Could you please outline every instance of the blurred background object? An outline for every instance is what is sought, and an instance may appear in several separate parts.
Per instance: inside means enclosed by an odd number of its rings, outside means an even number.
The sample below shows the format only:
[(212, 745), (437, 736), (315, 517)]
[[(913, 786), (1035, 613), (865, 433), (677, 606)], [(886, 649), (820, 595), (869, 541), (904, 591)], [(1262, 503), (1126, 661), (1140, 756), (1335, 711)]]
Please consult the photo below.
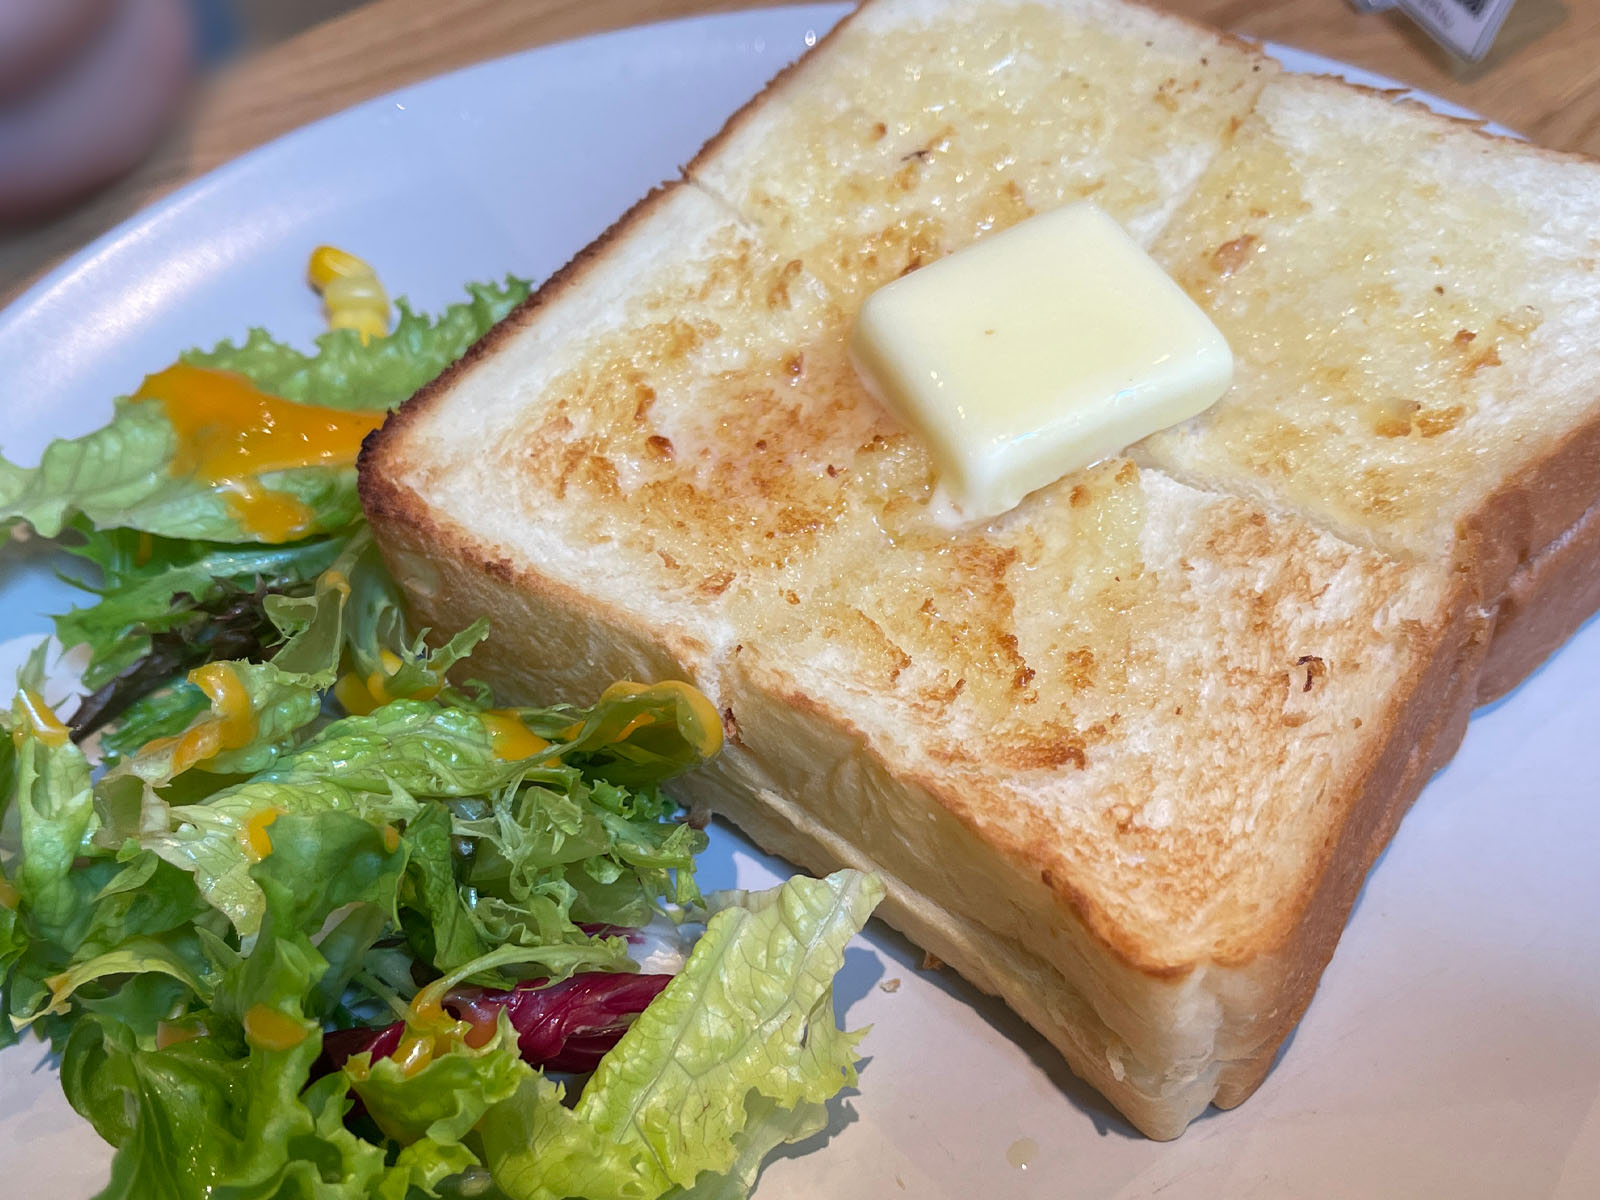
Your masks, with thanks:
[[(53, 265), (180, 185), (293, 128), (416, 80), (499, 55), (621, 26), (794, 0), (0, 0), (0, 123), (16, 110), (16, 97), (44, 87), (52, 72), (64, 72), (97, 28), (103, 34), (113, 12), (137, 3), (186, 13), (191, 47), (189, 109), (168, 110), (168, 123), (147, 152), (124, 176), (28, 225), (0, 226), (0, 306)], [(1518, 0), (1486, 59), (1470, 64), (1447, 53), (1401, 11), (1361, 12), (1347, 0), (1148, 0), (1160, 6), (1249, 37), (1272, 39), (1385, 74), (1486, 115), (1549, 147), (1600, 154), (1600, 0)], [(0, 187), (10, 181), (0, 152)], [(32, 47), (18, 58), (9, 46)]]
[(40, 217), (121, 174), (142, 158), (173, 116), (188, 77), (195, 49), (193, 14), (184, 0), (6, 0), (0, 7), (0, 224)]
[(356, 7), (362, 0), (0, 0), (0, 303), (49, 262), (116, 222), (181, 176), (193, 114), (185, 105), (204, 109), (206, 81), (237, 60)]
[(1441, 45), (1460, 58), (1473, 63), (1482, 61), (1488, 54), (1515, 1), (1511, 0), (1397, 0), (1398, 6), (1409, 15)]
[(360, 0), (0, 0), (0, 230), (47, 218), (129, 171), (148, 153), (177, 118), (197, 67), (220, 62), (235, 54), (276, 42), (354, 6)]

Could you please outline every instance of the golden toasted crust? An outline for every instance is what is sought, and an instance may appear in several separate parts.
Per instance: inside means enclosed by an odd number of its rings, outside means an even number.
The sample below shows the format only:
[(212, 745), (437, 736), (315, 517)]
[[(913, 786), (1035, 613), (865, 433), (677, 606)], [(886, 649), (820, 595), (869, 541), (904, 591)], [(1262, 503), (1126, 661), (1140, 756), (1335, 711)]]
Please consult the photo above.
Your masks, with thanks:
[(383, 465), (407, 430), (431, 411), (478, 367), (565, 294), (580, 285), (589, 266), (601, 260), (615, 243), (640, 226), (671, 192), (685, 185), (680, 179), (664, 183), (643, 196), (595, 239), (555, 272), (431, 381), (424, 385), (408, 400), (388, 414), (382, 426), (364, 439), (358, 461), (358, 482), (364, 507), (368, 505), (368, 490), (373, 490), (372, 505), (395, 502), (384, 495), (379, 481), (390, 473)]
[[(747, 128), (753, 118), (769, 105), (782, 101), (781, 91), (796, 81), (805, 66), (843, 37), (845, 32), (868, 5), (864, 1), (839, 21), (805, 55), (786, 66), (758, 92), (736, 110), (685, 166), (683, 172), (685, 178), (695, 178), (701, 168), (727, 150), (731, 141)], [(1164, 22), (1188, 29), (1199, 39), (1216, 41), (1219, 45), (1252, 55), (1263, 54), (1260, 41), (1212, 28), (1179, 13), (1173, 13), (1139, 0), (1125, 0), (1124, 7), (1157, 16)]]
[(1442, 654), (1425, 675), (1403, 719), (1397, 722), (1387, 742), (1385, 754), (1353, 807), (1314, 892), (1306, 896), (1305, 919), (1281, 954), (1282, 983), (1277, 994), (1282, 1001), (1263, 1010), (1256, 1052), (1230, 1061), (1220, 1075), (1213, 1103), (1227, 1110), (1245, 1101), (1265, 1079), (1279, 1048), (1304, 1015), (1369, 872), (1397, 830), (1404, 815), (1433, 774), (1452, 758), (1466, 731), (1480, 669), (1490, 638), (1484, 620), (1463, 614), (1456, 655)]
[[(1595, 416), (1571, 430), (1539, 457), (1531, 460), (1485, 498), (1465, 523), (1461, 535), (1463, 565), (1476, 580), (1476, 592), (1486, 603), (1507, 605), (1509, 613), (1520, 619), (1549, 604), (1549, 611), (1537, 615), (1546, 627), (1546, 654), (1582, 622), (1574, 608), (1587, 602), (1591, 614), (1600, 600), (1593, 588), (1565, 574), (1577, 572), (1600, 570), (1600, 556), (1591, 557), (1596, 546), (1594, 507), (1600, 482), (1600, 408), (1597, 404)], [(1520, 678), (1532, 669), (1515, 661), (1529, 650), (1508, 647), (1484, 684), (1484, 701), (1508, 688), (1504, 680)], [(1539, 564), (1540, 556), (1561, 549), (1558, 568), (1554, 560)], [(1496, 636), (1514, 627), (1509, 623), (1497, 628)]]
[(1477, 703), (1485, 705), (1505, 695), (1531, 674), (1600, 608), (1600, 503), (1595, 504), (1573, 525), (1518, 568), (1495, 610), (1491, 647), (1478, 682)]

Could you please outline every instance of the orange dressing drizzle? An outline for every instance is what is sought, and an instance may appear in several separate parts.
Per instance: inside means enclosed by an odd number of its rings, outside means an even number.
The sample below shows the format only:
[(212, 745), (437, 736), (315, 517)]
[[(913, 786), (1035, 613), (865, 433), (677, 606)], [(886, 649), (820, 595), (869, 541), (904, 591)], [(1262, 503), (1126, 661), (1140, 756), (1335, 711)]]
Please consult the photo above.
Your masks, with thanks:
[(187, 677), (211, 700), (211, 712), (181, 734), (155, 739), (145, 745), (141, 754), (158, 754), (172, 750), (171, 773), (175, 775), (226, 750), (246, 746), (256, 735), (256, 722), (248, 690), (229, 665), (222, 662), (214, 662), (195, 669)]
[[(675, 697), (685, 702), (697, 728), (684, 731), (694, 739), (695, 748), (702, 757), (709, 758), (721, 748), (723, 737), (721, 717), (706, 696), (690, 684), (677, 680), (665, 680), (652, 685), (623, 680), (612, 684), (602, 693), (601, 701), (626, 698), (646, 693)], [(641, 726), (651, 722), (636, 717), (625, 726), (614, 740), (621, 741)]]
[(221, 741), (219, 749), (234, 749), (247, 745), (256, 735), (256, 725), (252, 703), (248, 691), (233, 669), (224, 662), (212, 662), (191, 671), (189, 678), (209, 699), (218, 724)]
[(354, 716), (364, 716), (370, 714), (378, 706), (366, 684), (358, 674), (346, 673), (339, 677), (333, 688), (334, 696), (347, 713)]
[(383, 422), (383, 412), (347, 411), (297, 403), (262, 392), (241, 374), (179, 363), (145, 379), (133, 399), (160, 401), (177, 435), (178, 447), (172, 466), (174, 476), (191, 476), (223, 493), (231, 513), (252, 533), (267, 542), (287, 541), (311, 531), (316, 514), (294, 496), (264, 487), (256, 478), (262, 474), (304, 467), (353, 465), (363, 438)]
[(636, 730), (645, 726), (655, 723), (655, 717), (646, 711), (634, 715), (615, 736), (614, 741), (619, 742), (625, 741)]
[[(390, 650), (384, 649), (380, 651), (380, 668), (369, 674), (365, 682), (368, 691), (378, 706), (390, 703), (397, 698), (387, 690), (387, 681), (400, 672), (404, 665), (400, 657)], [(433, 699), (442, 689), (442, 683), (422, 686), (407, 698), (423, 701)]]
[[(353, 672), (347, 672), (336, 681), (333, 689), (335, 697), (350, 715), (363, 716), (398, 698), (389, 691), (387, 684), (405, 665), (402, 659), (390, 650), (380, 650), (380, 666), (364, 678)], [(432, 699), (440, 693), (444, 684), (438, 682), (419, 687), (406, 698), (424, 701)]]
[(450, 1053), (458, 1040), (464, 1040), (474, 1027), (454, 1018), (442, 1005), (446, 992), (443, 980), (436, 980), (413, 997), (406, 1023), (407, 1027), (390, 1059), (398, 1064), (403, 1075), (410, 1077), (424, 1069), (433, 1059)]
[(160, 1020), (157, 1025), (155, 1040), (158, 1049), (208, 1036), (209, 1030), (202, 1020), (195, 1018), (174, 1021)]
[[(71, 733), (40, 695), (31, 688), (24, 687), (19, 690), (18, 698), (24, 717), (34, 737), (46, 746), (54, 748), (67, 744)], [(13, 731), (13, 743), (20, 748), (25, 736), (25, 731), (19, 728)]]
[(547, 740), (534, 733), (511, 710), (490, 710), (480, 714), (480, 719), (489, 735), (494, 755), (504, 761), (517, 761), (534, 757), (551, 745)]
[(462, 1039), (468, 1047), (474, 1049), (481, 1049), (491, 1041), (498, 1029), (498, 1016), (482, 1009), (473, 1009), (464, 1023), (467, 1027)]
[(256, 1004), (246, 1011), (242, 1022), (246, 1039), (252, 1044), (271, 1051), (289, 1050), (303, 1042), (308, 1035), (304, 1025), (292, 1017), (264, 1004)]
[[(442, 1053), (449, 1053), (448, 1039), (428, 1032), (419, 1033), (407, 1032), (402, 1037), (391, 1057), (399, 1066), (402, 1074), (408, 1078), (417, 1074), (431, 1062), (437, 1050)], [(443, 1046), (435, 1046), (439, 1042), (443, 1042)]]
[(269, 807), (251, 812), (245, 819), (238, 836), (247, 858), (253, 862), (260, 862), (272, 852), (273, 847), (268, 829), (282, 813), (281, 808)]

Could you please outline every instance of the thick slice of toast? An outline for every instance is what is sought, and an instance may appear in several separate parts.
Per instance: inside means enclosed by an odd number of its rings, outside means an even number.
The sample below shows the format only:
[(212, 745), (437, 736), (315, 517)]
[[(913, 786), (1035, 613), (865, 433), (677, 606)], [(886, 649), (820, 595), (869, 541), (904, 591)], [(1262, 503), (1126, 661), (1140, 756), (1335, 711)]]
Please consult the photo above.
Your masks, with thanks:
[[(1044, 489), (1002, 522), (955, 537), (927, 522), (928, 460), (857, 384), (844, 359), (845, 312), (814, 279), (767, 304), (787, 267), (691, 188), (676, 188), (615, 234), (610, 253), (565, 279), (566, 301), (526, 313), (431, 397), (408, 407), (367, 457), (365, 498), (396, 574), (411, 588), (419, 619), (446, 628), (487, 612), (495, 634), (478, 668), (506, 695), (585, 695), (616, 676), (690, 678), (723, 709), (730, 744), (696, 792), (802, 863), (863, 862), (889, 876), (891, 921), (1028, 1016), (1144, 1130), (1172, 1137), (1214, 1097), (1248, 1092), (1305, 1003), (1369, 861), (1433, 761), (1439, 706), (1477, 634), (1445, 571), (1421, 572), (1229, 497), (1207, 495), (1118, 459)], [(546, 323), (565, 309), (616, 327), (574, 337)]]
[[(928, 519), (928, 456), (861, 388), (844, 357), (844, 335), (866, 290), (1038, 208), (1093, 194), (1150, 241), (1222, 170), (1270, 67), (1253, 51), (1144, 10), (1090, 0), (984, 8), (993, 24), (932, 0), (879, 0), (847, 23), (691, 163), (690, 179), (650, 198), (387, 424), (363, 456), (363, 498), (384, 549), (423, 621), (445, 632), (488, 613), (495, 646), (478, 664), (508, 696), (582, 696), (620, 676), (690, 678), (715, 699), (730, 735), (723, 759), (692, 786), (769, 847), (814, 870), (846, 862), (886, 872), (888, 918), (976, 983), (1004, 997), (1145, 1132), (1173, 1137), (1210, 1102), (1236, 1104), (1255, 1088), (1310, 997), (1366, 871), (1421, 785), (1461, 737), (1498, 607), (1464, 559), (1307, 522), (1295, 497), (1195, 487), (1119, 458), (1044, 488), (997, 522), (952, 536)], [(1558, 526), (1516, 577), (1541, 613), (1584, 573)], [(1506, 673), (1522, 669), (1562, 622), (1529, 617), (1502, 659)]]

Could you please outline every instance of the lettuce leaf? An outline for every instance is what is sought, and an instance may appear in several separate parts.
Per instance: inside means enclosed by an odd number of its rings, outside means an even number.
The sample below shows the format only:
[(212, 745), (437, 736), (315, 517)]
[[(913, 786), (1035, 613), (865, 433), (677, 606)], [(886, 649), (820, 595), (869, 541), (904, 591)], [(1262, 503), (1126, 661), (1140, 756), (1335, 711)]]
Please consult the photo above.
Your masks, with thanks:
[(69, 927), (81, 918), (80, 883), (71, 876), (75, 861), (87, 848), (96, 823), (89, 764), (80, 749), (69, 741), (41, 738), (27, 715), (21, 692), (6, 722), (14, 749), (12, 792), (18, 815), (20, 858), (14, 878), (21, 906), (40, 937), (67, 940)]
[[(262, 604), (268, 592), (304, 593), (347, 547), (347, 537), (327, 537), (280, 545), (242, 545), (156, 537), (133, 530), (78, 528), (66, 549), (98, 570), (99, 582), (70, 577), (68, 581), (97, 596), (96, 602), (55, 617), (56, 635), (64, 647), (86, 645), (92, 654), (82, 680), (91, 693), (107, 689), (122, 676), (140, 673), (115, 691), (126, 699), (103, 720), (145, 693), (198, 665), (211, 660), (267, 657), (265, 650), (276, 644)], [(76, 727), (85, 723), (81, 711), (72, 718)]]
[(476, 621), (439, 646), (430, 648), (421, 633), (412, 634), (399, 590), (374, 545), (356, 559), (348, 572), (350, 593), (346, 608), (346, 640), (353, 677), (362, 681), (366, 694), (354, 696), (341, 692), (341, 701), (353, 715), (365, 715), (382, 702), (398, 699), (433, 699), (474, 706), (483, 701), (483, 689), (474, 687), (470, 696), (450, 686), (446, 673), (488, 635), (487, 620)]
[(311, 596), (269, 596), (263, 610), (285, 643), (270, 662), (243, 660), (210, 664), (191, 673), (189, 684), (200, 684), (202, 674), (211, 671), (221, 693), (178, 734), (147, 743), (107, 774), (110, 781), (132, 774), (153, 787), (162, 787), (195, 765), (211, 773), (254, 773), (267, 767), (285, 750), (287, 739), (319, 717), (323, 707), (322, 693), (334, 684), (343, 647), (343, 609), (349, 588), (337, 565), (358, 552), (368, 535), (362, 533), (334, 566), (319, 576)]
[[(132, 701), (118, 714), (112, 727), (103, 731), (100, 744), (108, 759), (124, 757), (156, 738), (177, 736), (210, 707), (210, 701), (200, 689), (184, 678), (164, 684)], [(87, 720), (81, 725), (75, 712), (72, 722), (76, 733), (92, 727)]]
[[(170, 468), (176, 449), (176, 434), (157, 404), (119, 400), (111, 423), (79, 439), (51, 441), (36, 468), (22, 468), (0, 458), (0, 523), (25, 518), (42, 536), (56, 536), (74, 513), (83, 513), (100, 525), (138, 524), (143, 516), (192, 507), (186, 523), (199, 527), (214, 524), (223, 507), (220, 496), (213, 503), (191, 482), (171, 477)], [(236, 532), (235, 524), (228, 522), (227, 532)]]
[[(81, 438), (55, 440), (46, 447), (36, 468), (23, 468), (0, 458), (0, 526), (24, 519), (41, 535), (55, 537), (77, 515), (102, 529), (123, 528), (174, 538), (248, 544), (260, 538), (240, 523), (222, 492), (189, 476), (172, 474), (178, 439), (161, 403), (119, 398), (111, 422)], [(504, 285), (474, 285), (467, 301), (451, 306), (436, 319), (415, 314), (401, 302), (401, 318), (391, 336), (364, 343), (350, 330), (322, 335), (315, 354), (304, 354), (254, 329), (242, 346), (225, 341), (210, 351), (193, 350), (181, 357), (190, 364), (245, 373), (261, 390), (292, 400), (329, 407), (379, 411), (393, 407), (444, 369), (530, 291), (527, 283), (509, 277)], [(354, 464), (262, 473), (257, 483), (300, 500), (316, 517), (311, 534), (345, 530), (360, 518)]]
[(246, 824), (261, 813), (275, 814), (270, 824), (264, 824), (263, 835), (274, 848), (294, 817), (350, 816), (373, 828), (415, 811), (415, 803), (358, 793), (324, 782), (291, 786), (253, 782), (232, 786), (207, 802), (166, 809), (164, 826), (137, 835), (137, 844), (173, 866), (192, 874), (201, 897), (227, 917), (240, 937), (252, 943), (260, 931), (267, 900), (253, 877), (254, 857), (247, 847)]
[(252, 329), (242, 345), (225, 341), (210, 351), (190, 351), (181, 357), (187, 363), (246, 374), (261, 390), (299, 402), (345, 409), (383, 409), (398, 405), (461, 356), (482, 334), (530, 294), (530, 283), (509, 275), (502, 284), (468, 284), (469, 300), (449, 306), (436, 319), (415, 313), (403, 298), (396, 303), (400, 316), (389, 336), (365, 342), (352, 330), (336, 330), (317, 337), (315, 353), (306, 354), (272, 338), (264, 329)]
[(829, 1119), (827, 1108), (822, 1103), (803, 1102), (791, 1108), (784, 1108), (765, 1096), (753, 1092), (748, 1102), (746, 1127), (734, 1135), (735, 1160), (724, 1174), (703, 1173), (694, 1185), (673, 1194), (673, 1200), (746, 1200), (753, 1190), (765, 1161), (779, 1146), (800, 1142), (826, 1130)]
[(713, 916), (684, 969), (606, 1056), (573, 1109), (565, 1108), (557, 1085), (541, 1078), (526, 1081), (514, 1100), (489, 1109), (478, 1130), (493, 1181), (514, 1200), (558, 1200), (562, 1197), (659, 1196), (695, 1185), (702, 1173), (750, 1175), (748, 1156), (756, 1126), (785, 1141), (815, 1131), (815, 1108), (782, 1119), (778, 1115), (821, 1103), (855, 1080), (855, 1046), (861, 1035), (841, 1032), (832, 1015), (832, 982), (850, 938), (861, 928), (884, 891), (876, 877), (845, 870), (823, 880), (794, 878), (751, 908), (727, 908)]
[[(701, 832), (669, 819), (677, 807), (645, 773), (653, 770), (657, 781), (700, 759), (702, 733), (672, 696), (615, 695), (590, 708), (504, 710), (495, 717), (567, 732), (570, 739), (549, 746), (550, 757), (581, 750), (587, 769), (503, 756), (483, 712), (400, 699), (364, 716), (345, 717), (304, 736), (317, 716), (339, 652), (343, 576), (331, 571), (312, 598), (282, 601), (273, 609), (293, 636), (272, 663), (231, 664), (257, 724), (257, 739), (196, 764), (207, 772), (252, 773), (240, 782), (221, 781), (193, 803), (180, 803), (185, 739), (224, 718), (207, 708), (178, 739), (146, 747), (111, 770), (100, 785), (107, 848), (132, 843), (193, 876), (202, 898), (227, 916), (241, 938), (256, 937), (265, 903), (252, 878), (251, 826), (278, 814), (350, 813), (372, 824), (402, 823), (412, 853), (402, 925), (416, 950), (446, 972), (499, 946), (585, 946), (580, 966), (618, 968), (624, 953), (584, 934), (579, 924), (642, 925), (652, 917), (657, 896), (679, 903), (697, 903), (692, 860), (706, 842)], [(595, 776), (618, 763), (642, 780), (629, 790)], [(135, 794), (125, 787), (133, 779), (157, 791)], [(466, 847), (466, 861), (456, 862), (456, 844)]]
[[(311, 1025), (302, 1041), (274, 1048), (252, 1043), (238, 1026), (221, 1025), (204, 1035), (161, 1048), (140, 1044), (125, 1026), (89, 1015), (79, 1020), (62, 1055), (62, 1080), (69, 1100), (118, 1151), (102, 1200), (205, 1200), (222, 1190), (231, 1197), (315, 1197), (321, 1200), (365, 1200), (386, 1173), (383, 1150), (346, 1129), (343, 1118), (348, 1105), (336, 1080), (304, 1087), (321, 1042)], [(320, 965), (313, 950), (261, 979), (249, 1002), (280, 1013), (292, 1028), (298, 1007), (295, 994), (306, 987)]]
[(113, 976), (159, 974), (168, 976), (198, 995), (208, 994), (213, 984), (203, 980), (188, 957), (175, 948), (155, 938), (134, 938), (115, 949), (74, 965), (67, 970), (46, 980), (51, 994), (48, 1006), (24, 1017), (14, 1015), (14, 1023), (20, 1026), (40, 1016), (69, 1012), (71, 996), (85, 985)]
[(448, 1145), (461, 1142), (491, 1107), (513, 1096), (528, 1070), (518, 1055), (517, 1035), (503, 1015), (489, 1041), (479, 1049), (457, 1043), (450, 1052), (434, 1058), (419, 1070), (409, 1071), (392, 1057), (372, 1061), (369, 1054), (358, 1055), (345, 1064), (344, 1074), (352, 1079), (353, 1089), (383, 1134), (403, 1146), (422, 1140)]
[[(110, 423), (80, 438), (55, 440), (44, 449), (38, 467), (23, 468), (0, 458), (0, 526), (24, 519), (42, 536), (55, 537), (77, 516), (101, 528), (124, 527), (170, 538), (228, 542), (257, 542), (259, 536), (240, 522), (223, 492), (189, 475), (172, 473), (178, 447), (176, 434), (160, 402), (120, 398)], [(261, 474), (260, 485), (299, 500), (316, 516), (309, 533), (325, 533), (347, 528), (361, 516), (353, 465), (297, 468)]]
[(202, 998), (215, 997), (190, 1038), (163, 1047), (137, 1037), (128, 1025), (89, 1014), (79, 1018), (63, 1051), (62, 1078), (69, 1100), (118, 1151), (104, 1198), (200, 1200), (222, 1189), (232, 1197), (290, 1196), (353, 1200), (370, 1195), (387, 1170), (382, 1149), (358, 1137), (343, 1124), (347, 1106), (340, 1080), (305, 1086), (320, 1047), (320, 1026), (306, 1014), (306, 1002), (328, 965), (307, 934), (339, 904), (377, 900), (398, 876), (403, 856), (387, 849), (379, 832), (361, 822), (324, 819), (302, 824), (286, 818), (278, 861), (260, 864), (258, 882), (268, 898), (270, 934), (250, 956), (234, 956)]

